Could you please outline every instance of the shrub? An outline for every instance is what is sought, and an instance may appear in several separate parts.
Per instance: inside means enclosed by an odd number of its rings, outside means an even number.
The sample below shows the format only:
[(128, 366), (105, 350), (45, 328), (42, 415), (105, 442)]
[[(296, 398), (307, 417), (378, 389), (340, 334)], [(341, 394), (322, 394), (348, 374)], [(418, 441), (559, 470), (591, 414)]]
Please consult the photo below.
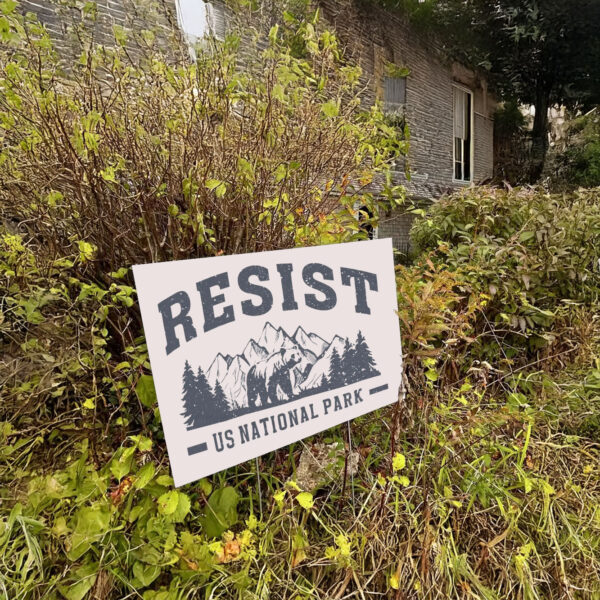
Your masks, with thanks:
[(559, 175), (558, 183), (564, 180), (567, 184), (588, 187), (600, 186), (600, 115), (597, 107), (588, 114), (573, 121), (569, 126), (565, 153), (557, 158)]
[(483, 318), (494, 325), (494, 336), (507, 342), (506, 354), (510, 357), (518, 347), (526, 346), (531, 350), (535, 350), (554, 340), (549, 330), (561, 306), (568, 302), (592, 303), (599, 298), (598, 262), (600, 255), (600, 190), (580, 190), (568, 195), (551, 195), (536, 189), (506, 190), (483, 188), (465, 190), (434, 204), (428, 214), (416, 222), (412, 232), (413, 241), (420, 252), (429, 251), (434, 263), (443, 264), (460, 273), (469, 287), (467, 294), (484, 294), (488, 303)]
[[(181, 567), (198, 582), (221, 568), (209, 540), (196, 534), (210, 532), (209, 519), (223, 521), (222, 506), (233, 524), (237, 519), (230, 487), (216, 489), (201, 528), (180, 529), (191, 508), (205, 507), (210, 485), (189, 494), (174, 492), (167, 468), (159, 416), (129, 266), (133, 263), (255, 251), (364, 238), (354, 206), (366, 206), (376, 221), (376, 200), (364, 189), (377, 177), (384, 179), (389, 163), (407, 148), (376, 107), (367, 111), (360, 105), (359, 70), (345, 62), (334, 35), (308, 20), (287, 19), (286, 28), (271, 30), (268, 40), (231, 37), (222, 45), (208, 40), (198, 48), (196, 62), (177, 58), (188, 55), (186, 47), (166, 54), (150, 34), (146, 54), (130, 53), (123, 31), (117, 31), (114, 48), (94, 46), (84, 34), (79, 62), (65, 70), (45, 29), (30, 18), (17, 15), (12, 2), (0, 2), (0, 201), (0, 391), (0, 501), (7, 510), (0, 520), (0, 594), (23, 598), (64, 597), (78, 600), (104, 586), (126, 594), (134, 588), (161, 587)], [(131, 492), (138, 497), (133, 515), (123, 500)], [(249, 530), (237, 546), (251, 550)], [(293, 52), (285, 41), (293, 37)]]
[(250, 38), (231, 36), (225, 44), (208, 43), (198, 48), (196, 62), (175, 58), (186, 55), (184, 49), (166, 54), (150, 35), (146, 55), (129, 55), (123, 30), (118, 33), (114, 49), (83, 42), (79, 61), (64, 72), (46, 31), (35, 21), (17, 16), (7, 2), (3, 22), (6, 42), (0, 53), (2, 76), (0, 80), (0, 214), (49, 250), (51, 256), (67, 255), (76, 244), (85, 243), (89, 257), (87, 269), (101, 275), (135, 263), (274, 249), (312, 241), (328, 230), (337, 241), (360, 233), (351, 213), (355, 203), (376, 207), (364, 188), (400, 152), (406, 152), (406, 142), (400, 142), (377, 108), (367, 113), (360, 107), (359, 69), (344, 63), (335, 36), (307, 21), (290, 21), (288, 27), (304, 45), (305, 52), (298, 58), (284, 42), (289, 33), (273, 28), (263, 51), (259, 42), (253, 50)]
[[(406, 149), (377, 108), (366, 112), (360, 105), (357, 68), (345, 62), (335, 37), (313, 21), (288, 18), (286, 28), (271, 30), (267, 40), (246, 35), (243, 46), (234, 34), (223, 44), (206, 39), (197, 50), (197, 60), (190, 63), (185, 46), (165, 54), (157, 36), (147, 35), (146, 53), (130, 53), (124, 31), (116, 31), (115, 47), (96, 46), (83, 33), (80, 61), (66, 71), (45, 29), (29, 16), (21, 18), (7, 1), (0, 16), (5, 43), (0, 50), (0, 224), (0, 282), (6, 293), (1, 299), (0, 337), (11, 360), (0, 365), (0, 384), (6, 404), (0, 407), (0, 417), (25, 418), (39, 410), (37, 418), (52, 420), (63, 412), (78, 420), (92, 410), (108, 423), (122, 418), (146, 426), (145, 416), (126, 406), (148, 364), (129, 266), (138, 263), (284, 248), (296, 245), (365, 238), (353, 206), (368, 206), (376, 219), (376, 201), (364, 188), (377, 176), (383, 176), (391, 160)], [(285, 39), (293, 35), (295, 48), (303, 44), (300, 58), (289, 49)]]

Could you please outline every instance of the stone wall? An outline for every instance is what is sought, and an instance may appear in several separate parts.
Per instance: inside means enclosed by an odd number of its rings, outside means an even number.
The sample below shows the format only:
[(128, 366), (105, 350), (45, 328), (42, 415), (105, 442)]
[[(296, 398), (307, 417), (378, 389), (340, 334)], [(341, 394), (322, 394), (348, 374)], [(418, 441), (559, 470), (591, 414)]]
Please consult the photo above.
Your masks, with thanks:
[[(140, 33), (144, 30), (162, 31), (165, 35), (159, 35), (157, 41), (165, 47), (176, 47), (170, 41), (172, 35), (179, 35), (175, 0), (95, 0), (96, 11), (85, 10), (86, 2), (74, 0), (20, 0), (19, 8), (23, 13), (32, 12), (46, 28), (52, 37), (56, 48), (66, 62), (78, 59), (82, 44), (92, 40), (95, 44), (110, 45), (115, 43), (114, 27), (121, 28), (128, 33), (128, 49), (135, 54), (144, 51), (145, 42)], [(85, 24), (85, 37), (81, 38), (81, 33), (78, 29), (78, 24)]]
[[(473, 181), (477, 184), (493, 176), (493, 115), (495, 108), (494, 98), (487, 92), (486, 82), (479, 79), (476, 74), (457, 64), (451, 64), (431, 42), (422, 39), (402, 16), (377, 7), (363, 5), (357, 0), (319, 0), (325, 20), (332, 25), (350, 54), (362, 67), (367, 103), (382, 99), (386, 63), (409, 69), (406, 87), (405, 117), (410, 129), (410, 151), (408, 159), (411, 176), (410, 181), (405, 178), (403, 166), (395, 174), (395, 183), (401, 183), (406, 187), (408, 195), (427, 202), (468, 184), (453, 181), (453, 84), (459, 84), (473, 92), (474, 118), (474, 150)], [(383, 215), (378, 232), (379, 237), (392, 237), (396, 248), (402, 251), (409, 246), (409, 230), (414, 218), (403, 210)]]

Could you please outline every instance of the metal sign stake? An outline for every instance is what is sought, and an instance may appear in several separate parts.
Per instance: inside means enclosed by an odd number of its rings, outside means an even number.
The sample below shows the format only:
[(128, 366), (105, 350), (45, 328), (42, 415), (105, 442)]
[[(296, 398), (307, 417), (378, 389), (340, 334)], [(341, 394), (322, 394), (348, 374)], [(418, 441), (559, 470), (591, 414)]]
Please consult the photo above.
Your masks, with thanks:
[[(354, 477), (353, 464), (354, 463), (350, 462), (350, 470), (351, 484), (352, 498), (353, 514), (356, 514), (355, 498), (354, 483)], [(351, 424), (351, 420), (347, 421), (348, 445), (349, 458), (352, 462), (352, 445)]]
[(260, 475), (259, 460), (256, 456), (255, 461), (257, 481), (257, 489), (259, 502), (259, 506), (260, 520), (262, 521), (263, 517), (262, 498), (261, 477)]

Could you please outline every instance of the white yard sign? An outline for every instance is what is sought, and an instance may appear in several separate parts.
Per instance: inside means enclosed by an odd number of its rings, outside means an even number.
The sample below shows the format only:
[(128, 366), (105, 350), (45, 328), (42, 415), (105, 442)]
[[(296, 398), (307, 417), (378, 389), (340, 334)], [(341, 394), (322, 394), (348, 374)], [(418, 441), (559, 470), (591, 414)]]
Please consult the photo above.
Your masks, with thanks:
[(401, 377), (401, 348), (391, 239), (135, 266), (134, 273), (157, 395), (175, 483), (179, 486), (271, 451), (397, 401)]

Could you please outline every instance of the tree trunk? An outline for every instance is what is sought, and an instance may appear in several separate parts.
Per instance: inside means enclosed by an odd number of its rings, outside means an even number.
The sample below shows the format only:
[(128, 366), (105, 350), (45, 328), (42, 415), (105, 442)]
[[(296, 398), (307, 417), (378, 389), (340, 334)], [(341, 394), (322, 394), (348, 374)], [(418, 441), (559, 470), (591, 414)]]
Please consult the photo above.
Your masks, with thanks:
[(531, 162), (529, 176), (529, 183), (536, 183), (540, 178), (544, 168), (547, 153), (549, 145), (548, 138), (548, 121), (549, 95), (546, 91), (540, 90), (536, 93), (535, 111), (535, 115), (532, 133)]

